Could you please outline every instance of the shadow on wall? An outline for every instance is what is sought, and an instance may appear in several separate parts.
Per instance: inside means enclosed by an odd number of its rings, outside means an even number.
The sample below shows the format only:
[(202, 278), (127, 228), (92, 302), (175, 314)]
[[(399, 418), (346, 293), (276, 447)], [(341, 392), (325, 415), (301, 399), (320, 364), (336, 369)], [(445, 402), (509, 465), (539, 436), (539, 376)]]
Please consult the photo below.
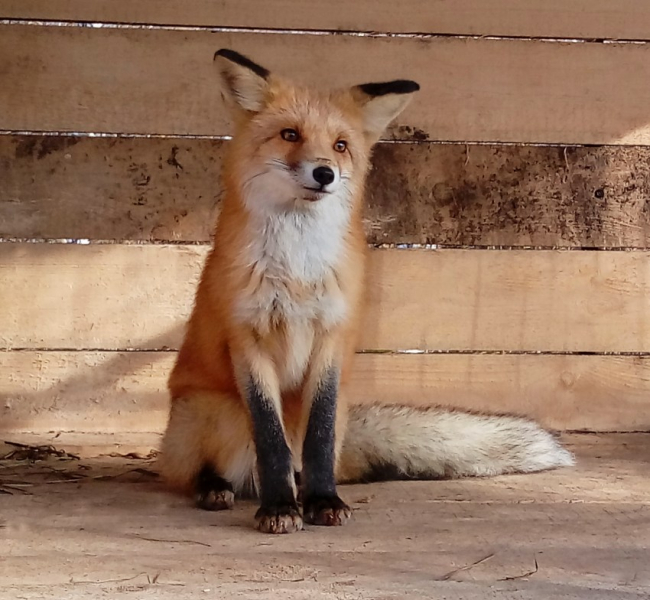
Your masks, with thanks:
[[(168, 349), (178, 347), (192, 302), (197, 277), (206, 249), (188, 248), (187, 252), (164, 246), (77, 245), (63, 244), (22, 244), (0, 243), (0, 274), (3, 311), (0, 315), (1, 345), (7, 350), (0, 353), (0, 431), (37, 430), (86, 431), (159, 431), (165, 424), (167, 408), (166, 381), (176, 353)], [(170, 286), (170, 280), (180, 284)]]
[[(0, 434), (7, 432), (25, 432), (67, 431), (108, 433), (121, 431), (136, 432), (162, 432), (166, 423), (168, 408), (167, 380), (177, 353), (170, 351), (82, 351), (64, 350), (56, 351), (26, 350), (0, 353)], [(158, 339), (151, 339), (151, 347), (155, 347)]]

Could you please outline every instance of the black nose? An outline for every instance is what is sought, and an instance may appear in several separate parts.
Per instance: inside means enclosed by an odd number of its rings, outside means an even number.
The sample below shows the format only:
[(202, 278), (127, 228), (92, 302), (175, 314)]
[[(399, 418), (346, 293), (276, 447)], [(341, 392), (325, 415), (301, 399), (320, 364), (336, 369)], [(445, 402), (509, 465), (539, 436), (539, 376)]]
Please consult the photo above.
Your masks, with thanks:
[(335, 174), (331, 168), (327, 166), (319, 166), (313, 170), (313, 176), (314, 180), (322, 186), (325, 186), (333, 182), (335, 178)]

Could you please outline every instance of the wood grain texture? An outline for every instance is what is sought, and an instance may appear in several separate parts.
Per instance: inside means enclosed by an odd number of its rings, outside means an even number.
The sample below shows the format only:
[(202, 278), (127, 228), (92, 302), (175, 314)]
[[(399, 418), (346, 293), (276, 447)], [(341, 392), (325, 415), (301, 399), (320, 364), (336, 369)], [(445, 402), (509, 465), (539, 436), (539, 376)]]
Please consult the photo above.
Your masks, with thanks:
[(39, 136), (0, 136), (0, 233), (4, 237), (35, 238), (75, 238), (119, 240), (209, 241), (215, 223), (221, 191), (220, 185), (221, 165), (225, 142), (217, 140), (142, 138), (94, 138)]
[[(466, 250), (376, 250), (371, 253), (369, 264), (368, 303), (362, 319), (361, 349), (478, 351), (650, 352), (650, 328), (646, 327), (650, 303), (650, 252), (581, 252)], [(0, 306), (0, 346), (7, 348), (33, 348), (156, 349), (177, 347), (191, 306), (196, 282), (208, 248), (204, 246), (121, 245), (0, 244)]]
[[(612, 431), (650, 431), (650, 359), (646, 357), (527, 355), (382, 355), (358, 354), (349, 396), (356, 402), (397, 402), (419, 406), (438, 404), (464, 409), (521, 414), (537, 419), (545, 426), (560, 430)], [(0, 352), (0, 431), (48, 431), (57, 430), (112, 433), (129, 432), (161, 432), (166, 424), (168, 405), (166, 381), (175, 359), (174, 352), (27, 352)]]
[(109, 349), (178, 347), (184, 326), (191, 309), (195, 289), (208, 248), (191, 246), (85, 246), (58, 244), (6, 244), (0, 244), (0, 304), (5, 307), (0, 318), (0, 344), (5, 347), (54, 348), (86, 348)]
[(220, 2), (209, 0), (186, 0), (182, 3), (172, 0), (49, 0), (0, 0), (0, 17), (5, 18), (68, 20), (171, 25), (338, 30), (475, 35), (578, 38), (648, 39), (650, 35), (650, 6), (637, 0), (573, 0), (569, 3), (562, 0), (493, 0), (487, 3), (483, 0), (412, 0), (406, 5), (388, 0), (335, 0), (308, 2), (297, 0), (274, 0), (272, 4), (261, 0), (228, 0)]
[(556, 147), (490, 145), (384, 144), (376, 147), (367, 196), (367, 214), (370, 240), (375, 243), (419, 243), (465, 245), (595, 247), (647, 247), (649, 240), (650, 152), (644, 147)]
[[(366, 229), (370, 243), (421, 243), (459, 245), (642, 248), (649, 246), (650, 149), (643, 147), (542, 147), (538, 146), (425, 144), (381, 144), (376, 147), (367, 189)], [(69, 238), (155, 241), (210, 241), (221, 195), (220, 174), (222, 160), (228, 141), (144, 138), (94, 138), (0, 135), (0, 237), (21, 238)]]
[(169, 411), (166, 383), (177, 353), (170, 352), (0, 352), (0, 431), (22, 430), (41, 431), (57, 430), (74, 431), (92, 431), (108, 433), (128, 431), (133, 432), (144, 431), (163, 432)]
[(374, 251), (369, 266), (368, 303), (363, 322), (362, 348), (446, 350), (474, 350), (602, 352), (646, 351), (650, 349), (650, 331), (646, 326), (650, 302), (650, 254), (643, 252), (585, 252), (458, 250), (444, 251), (383, 251)]
[[(647, 566), (649, 526), (648, 436), (640, 434), (562, 436), (563, 441), (579, 441), (577, 467), (521, 476), (421, 482), (394, 482), (341, 486), (340, 493), (356, 510), (350, 526), (333, 530), (311, 529), (290, 538), (263, 538), (250, 526), (257, 504), (252, 500), (238, 500), (235, 510), (206, 514), (192, 509), (188, 499), (171, 496), (152, 475), (156, 462), (120, 457), (78, 461), (3, 461), (3, 540), (0, 585), (7, 599), (52, 598), (71, 600), (153, 598), (157, 600), (198, 599), (212, 596), (245, 600), (385, 600), (398, 598), (484, 600), (647, 600), (650, 578)], [(608, 449), (587, 443), (609, 437)]]
[(0, 71), (4, 80), (0, 92), (0, 130), (77, 131), (220, 135), (232, 133), (230, 119), (222, 105), (212, 60), (215, 48), (232, 47), (263, 63), (269, 68), (314, 85), (324, 85), (321, 64), (337, 77), (327, 77), (327, 85), (351, 85), (366, 81), (408, 77), (420, 82), (422, 90), (388, 134), (396, 138), (456, 141), (495, 141), (595, 144), (646, 144), (650, 142), (649, 108), (650, 104), (650, 45), (639, 44), (554, 43), (539, 41), (457, 38), (430, 38), (426, 39), (171, 30), (163, 29), (123, 29), (20, 25), (3, 25), (0, 29)]

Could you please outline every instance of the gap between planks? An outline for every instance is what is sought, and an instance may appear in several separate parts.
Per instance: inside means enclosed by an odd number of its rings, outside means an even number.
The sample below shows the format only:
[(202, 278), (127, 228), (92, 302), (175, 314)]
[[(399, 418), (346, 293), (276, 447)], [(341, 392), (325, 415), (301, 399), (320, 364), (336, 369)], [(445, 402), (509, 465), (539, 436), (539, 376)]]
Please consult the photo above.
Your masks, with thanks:
[[(45, 130), (22, 130), (0, 129), (0, 136), (30, 136), (96, 138), (152, 139), (181, 140), (205, 140), (228, 141), (232, 140), (232, 135), (222, 135), (168, 134), (146, 133), (118, 132)], [(388, 144), (480, 146), (528, 147), (573, 148), (620, 148), (621, 144), (606, 144), (555, 143), (535, 142), (462, 140), (420, 139), (398, 138), (400, 139), (381, 139), (377, 142), (378, 146)], [(623, 146), (627, 148), (646, 148), (644, 144), (631, 144)]]
[(353, 3), (346, 0), (331, 0), (326, 3), (310, 3), (276, 0), (272, 6), (262, 0), (241, 0), (237, 2), (223, 2), (217, 6), (208, 0), (186, 0), (181, 8), (177, 2), (161, 0), (113, 1), (109, 3), (89, 3), (83, 0), (60, 0), (54, 4), (47, 0), (3, 0), (1, 18), (76, 22), (102, 22), (125, 24), (202, 27), (220, 26), (274, 30), (281, 29), (305, 32), (319, 30), (329, 35), (344, 32), (411, 34), (430, 34), (527, 38), (583, 39), (601, 41), (627, 39), (646, 40), (649, 34), (647, 7), (635, 0), (617, 0), (615, 9), (608, 0), (574, 0), (570, 6), (559, 0), (533, 0), (526, 3), (498, 0), (486, 4), (481, 0), (440, 0), (433, 4), (427, 0), (411, 1), (406, 9), (390, 0), (358, 0)]
[(566, 37), (514, 35), (478, 35), (440, 32), (430, 33), (417, 31), (401, 32), (391, 32), (308, 28), (304, 29), (203, 25), (172, 25), (145, 23), (133, 23), (108, 21), (44, 20), (14, 18), (0, 19), (0, 25), (12, 25), (46, 27), (57, 27), (136, 30), (154, 30), (188, 32), (235, 33), (274, 34), (282, 35), (333, 36), (387, 39), (414, 39), (423, 41), (449, 38), (463, 40), (524, 41), (550, 43), (575, 44), (627, 44), (642, 45), (650, 43), (647, 39), (604, 38)]
[[(433, 252), (455, 250), (508, 251), (579, 252), (646, 252), (650, 247), (621, 247), (613, 246), (591, 247), (582, 247), (555, 245), (489, 245), (439, 244), (399, 243), (386, 244), (382, 243), (370, 243), (366, 246), (371, 250), (387, 250), (406, 251), (413, 250)], [(0, 244), (31, 244), (89, 246), (150, 246), (154, 247), (167, 246), (193, 246), (207, 248), (212, 248), (212, 243), (208, 241), (155, 239), (135, 240), (74, 238), (36, 238), (0, 237)]]
[[(453, 349), (443, 350), (431, 349), (427, 350), (419, 349), (361, 349), (356, 351), (356, 355), (382, 355), (386, 356), (413, 355), (425, 355), (512, 356), (588, 356), (611, 357), (635, 357), (644, 359), (650, 357), (650, 352), (580, 351), (545, 351), (523, 350), (457, 350)], [(12, 353), (33, 352), (87, 352), (91, 353), (100, 352), (109, 354), (114, 353), (153, 353), (178, 352), (179, 348), (166, 346), (158, 348), (153, 347), (131, 348), (77, 347), (10, 347), (0, 347), (0, 352)]]

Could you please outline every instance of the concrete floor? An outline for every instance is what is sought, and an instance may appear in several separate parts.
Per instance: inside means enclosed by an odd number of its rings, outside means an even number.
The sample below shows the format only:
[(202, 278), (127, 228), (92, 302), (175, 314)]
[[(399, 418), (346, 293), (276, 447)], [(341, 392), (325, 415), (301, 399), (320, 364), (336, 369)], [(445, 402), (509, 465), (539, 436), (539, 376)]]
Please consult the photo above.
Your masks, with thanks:
[(353, 520), (343, 528), (313, 528), (288, 536), (267, 536), (252, 529), (255, 503), (242, 501), (229, 513), (206, 513), (194, 509), (188, 500), (165, 493), (154, 474), (155, 463), (148, 459), (113, 457), (75, 460), (44, 454), (35, 463), (11, 446), (0, 447), (0, 557), (0, 599), (187, 599), (200, 598), (376, 600), (387, 598), (486, 599), (650, 599), (650, 434), (566, 436), (579, 459), (576, 468), (542, 474), (444, 482), (406, 482), (345, 486), (340, 493), (355, 509)]

